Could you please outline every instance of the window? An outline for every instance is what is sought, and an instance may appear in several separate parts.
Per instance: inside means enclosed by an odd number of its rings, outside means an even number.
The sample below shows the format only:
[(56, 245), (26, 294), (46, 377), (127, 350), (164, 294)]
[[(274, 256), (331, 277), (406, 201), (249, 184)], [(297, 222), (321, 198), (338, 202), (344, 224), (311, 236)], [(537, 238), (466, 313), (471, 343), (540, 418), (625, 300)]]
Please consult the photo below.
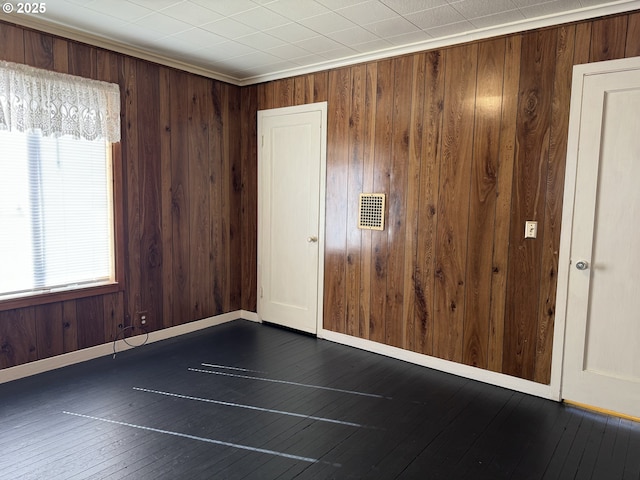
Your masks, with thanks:
[(104, 141), (75, 140), (69, 137), (55, 138), (33, 134), (0, 132), (2, 151), (0, 155), (0, 260), (3, 273), (0, 277), (0, 295), (7, 296), (114, 281), (112, 202), (110, 148)]
[(116, 281), (115, 265), (114, 214), (111, 141), (119, 141), (119, 94), (117, 86), (0, 61), (0, 300), (112, 284)]

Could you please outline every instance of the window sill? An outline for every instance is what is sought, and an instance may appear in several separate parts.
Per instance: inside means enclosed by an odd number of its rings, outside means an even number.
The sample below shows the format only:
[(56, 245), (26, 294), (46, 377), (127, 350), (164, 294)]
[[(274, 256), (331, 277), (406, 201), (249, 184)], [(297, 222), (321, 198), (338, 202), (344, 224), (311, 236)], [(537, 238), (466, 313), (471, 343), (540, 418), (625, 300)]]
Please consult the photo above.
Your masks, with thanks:
[(49, 293), (45, 293), (23, 296), (4, 300), (0, 300), (0, 311), (54, 303), (94, 296), (110, 294), (123, 290), (123, 286), (119, 283), (116, 282), (112, 283), (98, 285)]

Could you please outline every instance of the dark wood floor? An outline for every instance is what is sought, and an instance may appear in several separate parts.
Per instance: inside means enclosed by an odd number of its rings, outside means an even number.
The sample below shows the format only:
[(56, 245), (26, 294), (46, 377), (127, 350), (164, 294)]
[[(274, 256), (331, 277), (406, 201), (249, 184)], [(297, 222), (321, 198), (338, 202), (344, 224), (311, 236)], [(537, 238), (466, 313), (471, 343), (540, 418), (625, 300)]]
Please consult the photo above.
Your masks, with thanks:
[(280, 329), (244, 321), (236, 321), (192, 334), (97, 360), (5, 384), (0, 386), (0, 478), (5, 479), (228, 479), (308, 479), (347, 478), (404, 479), (640, 479), (640, 425), (629, 421), (588, 413), (556, 403), (461, 378)]

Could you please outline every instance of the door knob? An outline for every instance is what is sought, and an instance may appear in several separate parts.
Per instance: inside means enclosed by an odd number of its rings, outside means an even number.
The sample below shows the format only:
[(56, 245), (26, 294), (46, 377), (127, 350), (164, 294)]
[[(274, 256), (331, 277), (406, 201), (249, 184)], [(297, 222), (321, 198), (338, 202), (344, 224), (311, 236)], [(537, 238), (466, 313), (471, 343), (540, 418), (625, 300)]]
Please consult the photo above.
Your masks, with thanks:
[(315, 236), (309, 236), (307, 239), (308, 242), (311, 243), (316, 243), (318, 240), (319, 239)]
[(579, 270), (587, 270), (589, 267), (589, 265), (587, 261), (578, 261), (576, 264), (576, 268)]

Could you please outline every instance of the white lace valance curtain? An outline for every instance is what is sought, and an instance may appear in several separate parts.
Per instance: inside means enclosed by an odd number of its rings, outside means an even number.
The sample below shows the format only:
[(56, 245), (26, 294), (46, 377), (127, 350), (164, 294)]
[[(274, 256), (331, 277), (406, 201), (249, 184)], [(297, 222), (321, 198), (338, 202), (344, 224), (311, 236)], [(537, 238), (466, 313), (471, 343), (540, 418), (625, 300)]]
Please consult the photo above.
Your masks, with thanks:
[(120, 142), (120, 95), (118, 85), (50, 71), (8, 62), (0, 61), (0, 130), (18, 131), (22, 132), (39, 131), (45, 136), (55, 136), (70, 135), (77, 139), (93, 140), (102, 139), (111, 142)]

